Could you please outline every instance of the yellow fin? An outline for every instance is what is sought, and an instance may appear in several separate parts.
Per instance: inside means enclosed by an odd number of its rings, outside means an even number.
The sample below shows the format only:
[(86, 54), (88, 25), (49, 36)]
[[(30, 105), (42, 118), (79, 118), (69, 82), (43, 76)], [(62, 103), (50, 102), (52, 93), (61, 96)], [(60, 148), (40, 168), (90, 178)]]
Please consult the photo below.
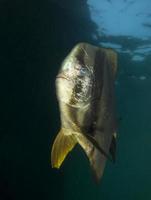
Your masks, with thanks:
[(53, 168), (60, 168), (61, 165), (68, 153), (73, 149), (77, 142), (76, 138), (71, 134), (66, 134), (64, 133), (64, 129), (61, 129), (56, 138), (53, 144), (51, 154), (51, 164)]

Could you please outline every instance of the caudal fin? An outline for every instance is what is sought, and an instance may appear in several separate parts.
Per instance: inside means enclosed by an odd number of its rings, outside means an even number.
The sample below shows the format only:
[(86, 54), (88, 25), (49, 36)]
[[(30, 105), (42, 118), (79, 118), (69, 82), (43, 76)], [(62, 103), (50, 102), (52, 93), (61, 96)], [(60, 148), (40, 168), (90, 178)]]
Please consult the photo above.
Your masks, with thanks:
[(51, 154), (51, 164), (53, 168), (60, 168), (61, 165), (68, 153), (73, 149), (77, 142), (75, 137), (73, 135), (69, 134), (69, 135), (65, 133), (63, 129), (61, 129), (56, 138), (53, 144)]
[[(67, 133), (65, 132), (69, 130), (63, 129), (61, 129), (56, 138), (53, 145), (51, 153), (51, 164), (53, 168), (60, 168), (61, 165), (64, 160), (68, 154), (74, 147), (78, 142), (85, 152), (90, 162), (91, 167), (93, 171), (96, 181), (99, 181), (103, 174), (104, 169), (106, 160), (108, 159), (111, 160), (111, 159), (109, 155), (109, 151), (106, 151), (107, 149), (101, 147), (97, 141), (96, 139), (91, 136), (75, 132), (69, 133)], [(109, 148), (110, 144), (108, 144), (108, 146)]]

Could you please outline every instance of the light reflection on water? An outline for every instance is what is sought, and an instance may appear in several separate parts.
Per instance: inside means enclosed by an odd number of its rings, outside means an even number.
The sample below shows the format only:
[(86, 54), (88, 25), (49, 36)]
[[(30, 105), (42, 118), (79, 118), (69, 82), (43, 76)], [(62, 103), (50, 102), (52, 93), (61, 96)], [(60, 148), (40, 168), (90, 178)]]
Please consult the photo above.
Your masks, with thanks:
[[(91, 16), (92, 20), (97, 24), (98, 28), (98, 36), (94, 35), (93, 36), (94, 39), (99, 40), (101, 45), (105, 47), (115, 48), (119, 53), (125, 53), (131, 55), (131, 59), (135, 62), (135, 61), (139, 62), (145, 61), (146, 56), (151, 55), (151, 1), (149, 0), (119, 0), (115, 1), (111, 0), (101, 0), (103, 1), (95, 0), (88, 0), (89, 10), (90, 8)], [(133, 46), (128, 44), (133, 43)], [(126, 41), (127, 45), (125, 45)], [(124, 45), (123, 44), (124, 41)]]

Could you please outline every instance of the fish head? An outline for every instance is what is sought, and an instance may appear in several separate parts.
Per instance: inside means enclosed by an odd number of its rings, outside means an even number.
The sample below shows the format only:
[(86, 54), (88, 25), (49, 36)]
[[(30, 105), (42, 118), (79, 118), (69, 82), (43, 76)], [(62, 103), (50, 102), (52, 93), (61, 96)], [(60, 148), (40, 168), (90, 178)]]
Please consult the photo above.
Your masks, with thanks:
[(80, 62), (78, 58), (73, 56), (67, 58), (63, 63), (61, 69), (58, 74), (56, 78), (56, 84), (57, 94), (59, 101), (63, 102), (73, 107), (79, 107), (88, 105), (92, 96), (93, 82), (93, 71), (91, 67), (86, 65), (86, 64)]

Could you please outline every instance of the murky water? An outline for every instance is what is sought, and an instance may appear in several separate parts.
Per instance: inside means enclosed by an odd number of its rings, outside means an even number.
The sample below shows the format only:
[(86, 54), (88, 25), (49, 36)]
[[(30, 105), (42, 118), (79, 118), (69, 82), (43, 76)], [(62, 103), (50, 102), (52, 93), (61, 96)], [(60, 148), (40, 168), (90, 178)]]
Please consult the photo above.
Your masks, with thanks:
[[(60, 1), (54, 0), (50, 1), (36, 1), (2, 1), (0, 9), (2, 18), (1, 35), (1, 96), (1, 118), (0, 157), (0, 199), (23, 199), (41, 199), (45, 200), (50, 199), (72, 199), (79, 200), (83, 199), (106, 200), (114, 199), (123, 200), (142, 200), (151, 198), (151, 159), (150, 155), (151, 149), (151, 125), (150, 121), (151, 117), (150, 107), (151, 103), (151, 28), (151, 2), (148, 0), (141, 1), (117, 0), (116, 2), (111, 0), (82, 0), (70, 1), (64, 0)], [(117, 160), (115, 164), (108, 162), (102, 179), (99, 185), (96, 185), (93, 180), (88, 161), (82, 149), (78, 146), (70, 154), (59, 171), (50, 168), (50, 152), (53, 141), (60, 127), (60, 123), (58, 105), (56, 101), (54, 81), (62, 60), (75, 44), (84, 41), (99, 46), (110, 47), (114, 49), (118, 52), (118, 71), (116, 83), (116, 88), (117, 106), (119, 119), (117, 154)]]

